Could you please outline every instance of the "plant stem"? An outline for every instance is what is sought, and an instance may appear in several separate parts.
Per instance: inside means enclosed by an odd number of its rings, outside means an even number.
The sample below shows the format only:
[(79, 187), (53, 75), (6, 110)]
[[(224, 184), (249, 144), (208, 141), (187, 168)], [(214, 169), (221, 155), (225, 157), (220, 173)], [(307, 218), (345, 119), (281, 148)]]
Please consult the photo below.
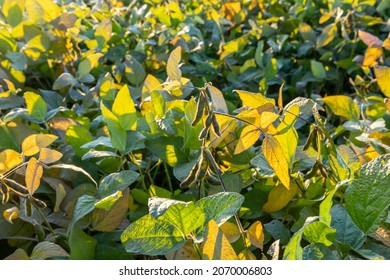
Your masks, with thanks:
[(145, 182), (145, 178), (141, 168), (136, 159), (134, 155), (132, 154), (134, 153), (130, 153), (131, 160), (136, 166), (141, 176), (141, 182), (143, 187), (145, 191), (147, 191), (147, 187)]
[(198, 245), (198, 244), (193, 241), (193, 246), (198, 255), (200, 260), (203, 260), (203, 256), (201, 251)]
[(171, 192), (172, 194), (173, 192), (173, 187), (171, 181), (170, 175), (169, 172), (168, 167), (165, 161), (163, 162), (165, 173), (167, 178), (169, 189)]
[(54, 237), (58, 236), (57, 235), (54, 231), (55, 230), (51, 227), (50, 223), (49, 223), (41, 210), (32, 199), (29, 199), (30, 202), (35, 208), (47, 226), (49, 230)]

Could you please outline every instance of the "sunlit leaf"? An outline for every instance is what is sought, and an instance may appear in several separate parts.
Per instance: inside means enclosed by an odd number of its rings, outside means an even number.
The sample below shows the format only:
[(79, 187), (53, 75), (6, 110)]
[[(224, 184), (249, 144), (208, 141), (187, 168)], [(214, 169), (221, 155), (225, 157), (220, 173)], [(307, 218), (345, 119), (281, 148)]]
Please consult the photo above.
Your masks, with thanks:
[(99, 53), (94, 53), (89, 55), (83, 60), (82, 60), (78, 66), (77, 77), (81, 79), (82, 78), (88, 74), (89, 74), (92, 69), (97, 65), (99, 58), (103, 56), (103, 54)]
[(241, 100), (244, 107), (247, 106), (253, 108), (257, 108), (263, 105), (270, 103), (275, 106), (275, 100), (267, 98), (263, 94), (259, 93), (253, 93), (241, 90), (235, 90), (235, 91), (239, 96)]
[(111, 135), (110, 134), (110, 139), (113, 146), (117, 149), (122, 152), (124, 152), (126, 148), (126, 132), (121, 125), (121, 124), (117, 116), (114, 114), (101, 102), (100, 106), (102, 112), (103, 120), (107, 125)]
[(28, 190), (31, 195), (35, 193), (35, 192), (38, 188), (40, 184), (40, 181), (43, 174), (43, 167), (38, 163), (36, 158), (31, 158), (29, 162), (28, 163), (26, 170), (26, 174), (25, 178), (26, 186)]
[(125, 247), (126, 251), (138, 254), (157, 255), (164, 255), (176, 250), (183, 246), (186, 242), (180, 230), (167, 222), (162, 220), (157, 220), (148, 215), (146, 215), (134, 222), (125, 230), (121, 236), (121, 241)]
[(288, 163), (285, 155), (281, 146), (276, 138), (272, 136), (267, 136), (263, 141), (262, 150), (265, 157), (269, 164), (274, 170), (276, 174), (284, 186), (288, 189), (290, 188), (290, 179)]
[(266, 204), (264, 204), (263, 209), (264, 212), (271, 213), (279, 211), (287, 205), (295, 195), (297, 191), (295, 184), (296, 183), (294, 183), (290, 185), (289, 189), (285, 188), (284, 186), (279, 184), (272, 189), (268, 196), (268, 199)]
[(245, 249), (238, 254), (238, 259), (241, 260), (257, 260), (256, 256), (248, 249)]
[(118, 119), (121, 125), (124, 130), (131, 130), (134, 124), (137, 120), (136, 110), (134, 106), (134, 103), (131, 97), (129, 89), (127, 85), (124, 85), (118, 92), (113, 104), (112, 108), (112, 112)]
[(48, 146), (55, 141), (58, 137), (54, 135), (48, 134), (35, 134), (28, 136), (22, 143), (22, 150), (24, 155), (27, 156), (31, 156), (37, 154), (41, 149), (46, 147)]
[(342, 95), (336, 95), (332, 96), (328, 96), (322, 99), (330, 108), (334, 114), (340, 116), (344, 117), (349, 120), (353, 120), (357, 121), (359, 118), (360, 114), (360, 110), (358, 105), (353, 101), (351, 97)]
[(367, 48), (367, 49), (365, 53), (364, 58), (362, 65), (366, 67), (370, 67), (375, 66), (378, 64), (377, 61), (382, 55), (383, 53), (383, 49), (381, 48)]
[(316, 221), (306, 226), (303, 232), (305, 239), (309, 241), (311, 243), (321, 243), (327, 246), (328, 246), (332, 245), (336, 237), (336, 230), (319, 221)]
[(3, 174), (22, 163), (22, 155), (13, 150), (9, 149), (3, 150), (5, 151), (0, 152), (0, 174)]
[(3, 214), (4, 219), (10, 223), (13, 224), (13, 220), (14, 220), (19, 218), (19, 209), (16, 207), (11, 207), (13, 208), (9, 208), (4, 211)]
[(234, 154), (238, 154), (241, 153), (246, 150), (252, 146), (259, 140), (260, 134), (260, 130), (253, 126), (247, 124), (241, 132), (240, 137), (237, 144), (235, 149)]
[(81, 147), (81, 146), (92, 141), (93, 139), (88, 129), (83, 126), (75, 125), (71, 125), (67, 128), (66, 133), (66, 143), (72, 146), (75, 152), (75, 154), (81, 157), (84, 155), (87, 150), (88, 149), (82, 148)]
[(230, 243), (233, 243), (239, 239), (241, 235), (240, 231), (237, 225), (234, 223), (228, 221), (219, 226), (221, 227), (220, 228)]
[(336, 24), (334, 23), (327, 25), (323, 30), (321, 34), (318, 38), (316, 43), (316, 47), (319, 48), (321, 48), (327, 45), (333, 41), (338, 35), (338, 29)]
[(258, 248), (263, 249), (264, 237), (265, 239), (264, 235), (262, 223), (260, 221), (256, 221), (248, 228), (247, 233), (249, 237), (249, 241), (250, 241), (252, 245), (256, 246)]
[(207, 87), (210, 93), (212, 104), (213, 111), (214, 110), (218, 112), (227, 113), (228, 113), (228, 109), (222, 92), (217, 88), (213, 86), (209, 86)]
[(52, 1), (48, 0), (25, 0), (25, 6), (29, 19), (33, 20), (34, 21), (38, 21), (42, 19), (47, 22), (49, 22), (57, 18), (61, 13), (61, 9), (57, 4)]
[(26, 102), (28, 112), (32, 118), (33, 118), (40, 121), (44, 121), (47, 111), (47, 107), (46, 103), (41, 96), (35, 93), (31, 92), (26, 92), (24, 95)]
[(206, 230), (204, 243), (202, 251), (203, 259), (206, 260), (237, 260), (238, 258), (234, 250), (226, 237), (223, 233), (218, 227), (218, 224), (214, 220), (210, 220), (206, 226)]
[[(383, 67), (375, 67), (374, 70), (375, 75), (377, 80), (377, 82), (381, 90), (384, 95), (390, 98), (390, 78), (389, 80), (390, 74), (390, 67), (385, 67), (381, 66)], [(389, 105), (388, 108), (390, 107)], [(390, 109), (388, 109), (389, 110), (390, 112)]]
[(168, 59), (167, 64), (167, 74), (169, 78), (173, 81), (180, 81), (182, 76), (181, 70), (179, 69), (179, 65), (181, 58), (181, 48), (180, 46), (173, 50)]
[(96, 181), (94, 180), (90, 174), (83, 169), (77, 166), (70, 164), (57, 164), (53, 165), (47, 167), (50, 169), (55, 168), (60, 168), (67, 169), (82, 173), (86, 176), (96, 185), (97, 185)]

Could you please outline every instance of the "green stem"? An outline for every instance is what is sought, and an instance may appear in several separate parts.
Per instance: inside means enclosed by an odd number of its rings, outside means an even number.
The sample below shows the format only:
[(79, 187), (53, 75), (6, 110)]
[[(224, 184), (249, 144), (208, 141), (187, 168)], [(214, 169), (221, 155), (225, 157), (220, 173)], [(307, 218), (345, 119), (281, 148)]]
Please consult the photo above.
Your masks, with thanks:
[(173, 192), (173, 187), (171, 182), (171, 178), (169, 172), (168, 167), (165, 161), (163, 163), (165, 172), (168, 182), (169, 189), (171, 192), (172, 194)]
[(35, 208), (47, 226), (47, 227), (53, 236), (56, 237), (57, 235), (54, 230), (51, 226), (50, 223), (49, 223), (41, 210), (32, 199), (29, 199), (30, 202)]
[(142, 185), (145, 191), (147, 191), (147, 187), (145, 182), (145, 178), (141, 168), (137, 161), (135, 157), (131, 152), (130, 154), (131, 160), (136, 166), (140, 174), (142, 179), (141, 180)]
[(193, 242), (193, 246), (198, 255), (200, 260), (203, 260), (203, 255), (200, 249), (198, 244)]

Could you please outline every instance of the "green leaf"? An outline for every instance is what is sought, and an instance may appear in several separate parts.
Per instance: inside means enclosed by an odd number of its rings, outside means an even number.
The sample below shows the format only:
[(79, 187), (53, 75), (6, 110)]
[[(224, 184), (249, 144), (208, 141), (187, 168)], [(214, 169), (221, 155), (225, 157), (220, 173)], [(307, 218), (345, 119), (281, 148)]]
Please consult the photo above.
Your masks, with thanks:
[(89, 74), (92, 69), (97, 65), (99, 58), (103, 56), (103, 54), (99, 53), (95, 53), (87, 56), (87, 57), (82, 60), (78, 66), (78, 70), (76, 74), (76, 76), (78, 79), (82, 79), (83, 78), (88, 74)]
[(173, 81), (181, 81), (182, 74), (180, 68), (179, 70), (179, 65), (181, 58), (181, 48), (180, 46), (173, 50), (168, 59), (167, 64), (167, 74), (169, 78)]
[(47, 107), (46, 103), (42, 97), (40, 95), (33, 92), (26, 92), (24, 95), (26, 102), (28, 112), (31, 117), (39, 121), (44, 122), (47, 111)]
[(324, 28), (321, 34), (318, 38), (316, 44), (316, 49), (321, 48), (327, 45), (333, 41), (338, 35), (338, 29), (336, 23), (331, 23), (333, 24), (330, 24)]
[(122, 192), (120, 191), (118, 191), (105, 197), (97, 201), (94, 206), (98, 209), (103, 209), (107, 211), (110, 210), (115, 203), (116, 202), (122, 197)]
[(144, 80), (146, 76), (146, 73), (144, 69), (137, 59), (130, 55), (127, 55), (125, 61), (124, 66), (125, 64), (125, 75), (127, 79), (131, 84), (139, 86)]
[(127, 252), (131, 252), (137, 254), (142, 254), (155, 256), (156, 255), (163, 255), (181, 248), (186, 242), (180, 230), (174, 226), (165, 221), (155, 219), (149, 215), (145, 215), (133, 223), (125, 230), (121, 236), (121, 241), (125, 247)]
[(284, 251), (283, 259), (286, 260), (302, 260), (303, 256), (303, 250), (301, 246), (301, 241), (302, 237), (305, 227), (317, 219), (317, 217), (308, 217), (305, 222), (301, 229), (296, 232), (290, 240), (286, 247)]
[(326, 246), (331, 246), (333, 243), (336, 237), (336, 230), (319, 221), (316, 221), (306, 226), (303, 232), (305, 238), (311, 243), (321, 243), (325, 245)]
[(117, 90), (115, 84), (115, 82), (110, 73), (106, 73), (102, 79), (101, 81), (99, 90), (100, 98), (107, 101), (112, 101), (116, 98), (115, 97)]
[(66, 143), (72, 146), (77, 156), (82, 157), (87, 151), (88, 150), (84, 148), (80, 148), (85, 144), (91, 142), (93, 139), (88, 129), (83, 126), (71, 125), (67, 128), (66, 133)]
[(341, 243), (350, 245), (353, 249), (359, 249), (363, 244), (365, 240), (365, 236), (363, 232), (357, 227), (351, 219), (345, 207), (340, 204), (336, 204), (331, 208), (330, 213), (332, 220), (330, 224), (332, 228), (336, 229), (336, 241)]
[(274, 170), (276, 174), (284, 186), (288, 189), (290, 188), (290, 179), (288, 162), (285, 154), (282, 147), (274, 136), (267, 136), (263, 141), (262, 149), (264, 156), (269, 164)]
[(345, 201), (347, 210), (351, 218), (358, 227), (366, 234), (374, 232), (382, 221), (386, 219), (387, 213), (385, 210), (387, 210), (390, 204), (390, 154), (380, 156), (368, 163), (362, 166), (360, 170), (357, 173), (355, 178), (348, 187), (345, 193)]
[(97, 200), (96, 198), (89, 195), (84, 195), (80, 197), (79, 197), (74, 208), (73, 215), (68, 227), (68, 231), (70, 232), (73, 228), (76, 223), (85, 216), (93, 211), (95, 207), (95, 204)]
[(112, 173), (107, 176), (100, 182), (98, 190), (98, 193), (101, 198), (103, 198), (115, 193), (118, 191), (122, 191), (129, 186), (134, 183), (138, 179), (140, 175), (137, 172), (129, 170), (125, 170), (117, 173)]
[(131, 130), (134, 124), (137, 120), (136, 110), (134, 106), (134, 103), (131, 97), (129, 89), (127, 85), (124, 85), (118, 92), (113, 104), (112, 108), (112, 112), (118, 119), (121, 126), (124, 130)]
[(162, 220), (167, 222), (173, 225), (177, 228), (180, 229), (184, 236), (189, 236), (191, 232), (192, 232), (199, 228), (204, 226), (205, 219), (205, 215), (201, 209), (201, 208), (195, 206), (194, 202), (191, 202), (187, 204), (176, 204), (172, 205), (166, 210), (164, 214), (159, 217), (158, 220)]
[(336, 192), (338, 188), (336, 185), (336, 188), (330, 192), (329, 193), (326, 197), (321, 203), (319, 207), (319, 217), (320, 215), (319, 221), (329, 226), (331, 225), (332, 217), (330, 213), (333, 203), (333, 197)]
[(57, 90), (63, 88), (67, 86), (71, 86), (71, 87), (77, 84), (77, 80), (71, 74), (67, 73), (62, 73), (55, 81), (53, 85), (53, 90)]
[(326, 72), (324, 67), (322, 63), (317, 61), (312, 60), (311, 63), (311, 71), (314, 77), (315, 77), (322, 80), (326, 78)]
[(169, 208), (170, 207), (174, 205), (179, 204), (187, 205), (188, 203), (182, 201), (171, 199), (158, 197), (154, 196), (154, 197), (149, 198), (148, 202), (149, 212), (152, 217), (156, 219), (158, 218), (166, 212)]
[(207, 223), (211, 220), (214, 220), (219, 226), (225, 222), (236, 213), (240, 208), (244, 200), (244, 198), (241, 194), (237, 193), (229, 192), (222, 192), (203, 198), (196, 202), (195, 206), (200, 207), (206, 215), (205, 223)]
[(69, 255), (63, 248), (56, 244), (51, 242), (45, 241), (37, 244), (34, 248), (31, 254), (30, 258), (33, 260), (45, 260), (49, 258), (60, 257), (68, 257)]
[(113, 146), (120, 151), (123, 152), (126, 150), (126, 140), (127, 138), (125, 129), (123, 129), (119, 120), (116, 116), (117, 115), (113, 114), (101, 101), (101, 108), (103, 120), (106, 123), (111, 135), (110, 134), (110, 139)]
[(96, 239), (90, 236), (80, 229), (76, 227), (72, 229), (69, 238), (70, 256), (69, 260), (91, 260), (95, 259), (95, 250), (97, 242)]
[(264, 227), (267, 232), (271, 234), (272, 237), (276, 240), (280, 240), (280, 244), (282, 245), (286, 245), (289, 241), (291, 236), (290, 231), (285, 227), (283, 223), (278, 220), (274, 220), (266, 224), (264, 224)]
[(332, 253), (331, 249), (330, 249), (323, 244), (321, 243), (317, 243), (315, 244), (311, 244), (307, 246), (303, 249), (303, 254), (302, 256), (303, 260), (337, 260), (338, 258)]
[(167, 137), (147, 138), (145, 142), (146, 144), (146, 148), (161, 159), (165, 161), (169, 166), (174, 166), (178, 163), (187, 162), (187, 158), (181, 147), (183, 147), (183, 140), (181, 137), (173, 136), (171, 137)]
[(330, 108), (334, 114), (339, 116), (344, 117), (349, 120), (353, 120), (357, 121), (359, 120), (360, 112), (359, 106), (350, 98), (352, 97), (341, 95), (335, 95), (333, 96), (329, 96), (325, 97), (322, 99)]

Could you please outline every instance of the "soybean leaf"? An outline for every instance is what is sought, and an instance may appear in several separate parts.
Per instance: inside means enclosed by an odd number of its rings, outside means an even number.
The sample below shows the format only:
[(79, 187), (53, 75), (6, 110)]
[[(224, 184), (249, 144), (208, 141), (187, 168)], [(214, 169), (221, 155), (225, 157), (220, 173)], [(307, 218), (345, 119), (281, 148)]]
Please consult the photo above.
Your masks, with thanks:
[(248, 228), (247, 233), (249, 236), (249, 241), (250, 241), (252, 245), (256, 246), (258, 248), (263, 249), (264, 237), (265, 239), (264, 235), (262, 223), (260, 221), (256, 221)]
[(306, 226), (303, 232), (304, 235), (306, 239), (307, 240), (311, 243), (321, 243), (325, 245), (325, 246), (329, 246), (332, 245), (336, 237), (336, 230), (319, 221), (316, 221)]
[(35, 134), (28, 136), (22, 143), (22, 150), (24, 155), (27, 156), (31, 156), (36, 154), (43, 148), (48, 146), (55, 141), (58, 137), (54, 135), (48, 134)]
[(54, 150), (47, 148), (42, 148), (40, 152), (39, 159), (39, 161), (44, 162), (42, 163), (49, 164), (55, 162), (62, 158), (63, 154), (55, 150)]
[(167, 64), (167, 74), (169, 78), (173, 81), (180, 81), (182, 76), (181, 70), (179, 69), (179, 65), (181, 58), (181, 48), (180, 46), (173, 50), (168, 59)]
[(90, 213), (94, 210), (94, 206), (96, 202), (96, 198), (89, 195), (82, 195), (82, 196), (78, 198), (76, 204), (74, 208), (73, 215), (68, 227), (68, 232), (70, 233), (76, 223), (85, 216)]
[(97, 184), (96, 182), (90, 174), (83, 169), (77, 166), (70, 164), (55, 164), (57, 165), (52, 165), (47, 168), (60, 168), (69, 169), (78, 172), (82, 173), (86, 176), (97, 186)]
[(4, 174), (8, 171), (22, 163), (22, 155), (19, 153), (15, 151), (10, 149), (3, 150), (5, 151), (0, 152), (0, 174)]
[(243, 107), (247, 106), (253, 108), (257, 108), (264, 105), (269, 103), (273, 105), (275, 105), (275, 100), (265, 97), (263, 94), (259, 93), (253, 93), (241, 90), (235, 90), (235, 91), (239, 96), (242, 102)]
[(115, 193), (118, 191), (122, 191), (126, 188), (128, 187), (138, 179), (140, 175), (137, 172), (129, 170), (125, 170), (125, 171), (118, 172), (116, 173), (112, 173), (107, 176), (100, 182), (98, 190), (98, 193), (101, 198), (103, 198)]
[(332, 96), (328, 96), (322, 99), (330, 108), (334, 114), (340, 116), (344, 117), (349, 120), (353, 120), (357, 121), (358, 120), (360, 115), (360, 111), (359, 106), (350, 98), (352, 97), (341, 95), (336, 95)]
[(203, 259), (206, 260), (237, 260), (238, 258), (234, 250), (226, 237), (223, 233), (219, 228), (217, 223), (213, 220), (210, 220), (206, 226), (206, 230), (204, 243), (202, 251)]
[(158, 255), (163, 255), (176, 250), (183, 246), (186, 242), (180, 230), (174, 226), (165, 221), (155, 219), (149, 215), (146, 215), (131, 224), (121, 235), (121, 241), (125, 247), (126, 251), (138, 254), (145, 254), (153, 256)]
[(355, 179), (351, 181), (345, 193), (345, 201), (347, 210), (351, 218), (358, 227), (366, 234), (374, 232), (382, 221), (385, 220), (387, 213), (385, 210), (390, 206), (390, 176), (388, 175), (390, 172), (390, 154), (380, 156), (368, 163), (362, 166), (356, 175)]
[(60, 257), (68, 257), (69, 255), (62, 247), (57, 244), (51, 242), (45, 241), (38, 243), (34, 248), (31, 254), (30, 258), (33, 260), (45, 260), (49, 258)]
[(365, 236), (363, 232), (357, 227), (351, 219), (345, 207), (340, 204), (336, 204), (330, 209), (330, 213), (332, 220), (330, 226), (336, 230), (336, 241), (337, 241), (343, 244), (347, 244), (351, 246), (351, 248), (358, 249), (362, 246), (365, 240)]
[(241, 153), (249, 148), (255, 144), (255, 142), (259, 140), (260, 134), (260, 130), (253, 126), (249, 125), (244, 127), (244, 128), (241, 132), (240, 137), (237, 144), (235, 149), (234, 154), (238, 154)]
[(114, 147), (119, 150), (119, 151), (124, 152), (126, 148), (126, 132), (124, 128), (122, 127), (121, 123), (116, 115), (114, 114), (101, 102), (101, 108), (103, 120), (106, 123), (111, 135), (110, 134), (110, 139), (113, 146)]
[(285, 188), (283, 185), (279, 184), (274, 187), (271, 191), (268, 196), (267, 202), (263, 205), (263, 211), (269, 213), (277, 212), (278, 211), (285, 207), (291, 200), (295, 195), (297, 191), (296, 184), (294, 183), (292, 184), (291, 184), (289, 189)]
[(380, 66), (382, 67), (375, 67), (374, 70), (375, 75), (377, 80), (377, 82), (382, 92), (386, 97), (390, 97), (390, 81), (388, 77), (390, 76), (390, 68), (388, 67)]
[(118, 119), (121, 126), (124, 130), (128, 130), (132, 129), (133, 125), (137, 120), (136, 109), (135, 109), (133, 100), (131, 97), (129, 89), (127, 85), (124, 85), (118, 92), (113, 104), (112, 108), (112, 112)]
[(265, 157), (269, 164), (274, 170), (276, 174), (284, 186), (288, 189), (290, 188), (290, 179), (288, 163), (285, 155), (282, 148), (279, 143), (277, 139), (273, 136), (267, 136), (263, 141), (262, 150)]
[(214, 220), (219, 226), (225, 222), (237, 212), (240, 208), (244, 200), (244, 198), (241, 194), (237, 193), (229, 192), (222, 192), (203, 198), (196, 202), (195, 206), (200, 207), (206, 215), (205, 223), (207, 223), (211, 220)]
[(43, 167), (38, 163), (36, 158), (32, 157), (29, 161), (26, 170), (25, 180), (26, 186), (30, 195), (33, 195), (38, 188), (39, 187), (41, 178), (43, 174)]
[(149, 212), (152, 217), (156, 219), (158, 218), (166, 212), (169, 208), (170, 207), (177, 204), (182, 204), (186, 205), (188, 203), (181, 201), (172, 199), (156, 197), (155, 196), (150, 198), (149, 198), (148, 202)]
[(77, 80), (71, 74), (67, 73), (62, 73), (55, 81), (53, 85), (53, 90), (57, 90), (67, 86), (73, 86), (77, 84)]
[(33, 92), (27, 92), (23, 95), (26, 101), (27, 109), (30, 116), (35, 119), (42, 122), (45, 121), (45, 117), (47, 112), (47, 107), (46, 103), (42, 97), (40, 95)]
[(90, 236), (83, 231), (77, 227), (74, 227), (71, 232), (69, 238), (70, 255), (69, 260), (90, 260), (95, 259), (95, 251), (97, 242), (96, 239)]
[(311, 244), (307, 246), (303, 249), (302, 259), (305, 260), (338, 260), (338, 258), (333, 254), (332, 250), (325, 246), (324, 244), (320, 243), (314, 243), (316, 244)]

